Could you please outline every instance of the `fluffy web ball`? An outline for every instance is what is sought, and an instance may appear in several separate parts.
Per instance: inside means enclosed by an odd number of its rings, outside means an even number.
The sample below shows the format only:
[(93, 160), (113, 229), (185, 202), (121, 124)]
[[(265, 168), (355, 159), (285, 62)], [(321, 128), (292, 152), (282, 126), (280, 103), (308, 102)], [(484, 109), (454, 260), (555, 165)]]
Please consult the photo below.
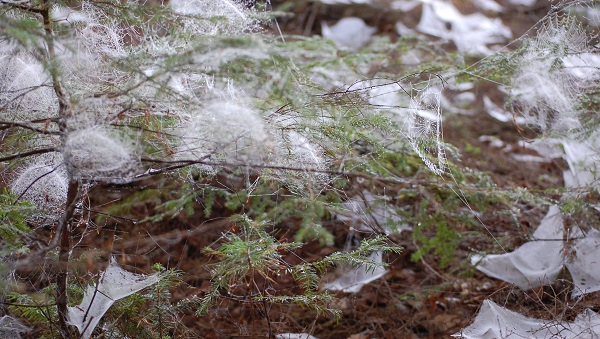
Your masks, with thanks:
[(214, 102), (192, 116), (190, 121), (186, 121), (181, 133), (181, 143), (178, 148), (178, 157), (182, 159), (197, 160), (209, 157), (218, 157), (235, 161), (247, 161), (256, 157), (261, 153), (267, 137), (263, 119), (251, 108), (228, 102)]
[(23, 200), (29, 201), (35, 204), (39, 210), (41, 215), (50, 215), (58, 214), (63, 207), (66, 201), (68, 186), (68, 179), (63, 167), (59, 161), (50, 161), (44, 157), (36, 157), (29, 166), (25, 166), (10, 185), (13, 192)]
[[(15, 54), (6, 46), (0, 46), (0, 106), (3, 111), (12, 111), (6, 116), (12, 116), (16, 120), (30, 120), (51, 117), (58, 107), (57, 102), (52, 89), (49, 85), (50, 82), (49, 77), (42, 64), (29, 54), (24, 52), (19, 52)], [(5, 55), (1, 52), (7, 52)]]
[(137, 168), (139, 160), (135, 154), (134, 148), (132, 144), (115, 136), (109, 131), (104, 128), (95, 127), (70, 132), (64, 146), (63, 153), (68, 170), (71, 176), (82, 179), (105, 180), (116, 182), (128, 181), (133, 171)]

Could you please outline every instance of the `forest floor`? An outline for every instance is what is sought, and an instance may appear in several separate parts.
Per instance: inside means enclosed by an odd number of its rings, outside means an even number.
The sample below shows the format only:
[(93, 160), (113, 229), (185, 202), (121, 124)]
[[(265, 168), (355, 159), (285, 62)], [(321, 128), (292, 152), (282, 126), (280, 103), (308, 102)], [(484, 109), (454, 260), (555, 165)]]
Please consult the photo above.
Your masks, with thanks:
[[(485, 299), (490, 299), (507, 308), (528, 316), (551, 320), (559, 317), (570, 321), (585, 308), (599, 309), (598, 293), (591, 294), (574, 304), (569, 298), (572, 287), (565, 270), (553, 285), (524, 292), (511, 285), (489, 277), (471, 267), (469, 256), (475, 251), (497, 251), (491, 235), (482, 228), (487, 227), (496, 239), (509, 251), (521, 245), (536, 228), (546, 211), (541, 208), (523, 206), (515, 217), (491, 208), (480, 217), (484, 224), (479, 230), (453, 225), (464, 234), (457, 246), (454, 263), (444, 268), (434, 256), (426, 255), (419, 261), (411, 261), (411, 256), (417, 249), (409, 229), (392, 236), (392, 240), (404, 248), (401, 255), (384, 255), (384, 261), (391, 263), (387, 274), (363, 287), (359, 293), (337, 293), (338, 300), (334, 306), (343, 311), (339, 321), (293, 305), (273, 306), (268, 309), (269, 319), (265, 317), (265, 307), (225, 301), (207, 316), (198, 318), (191, 313), (182, 317), (180, 323), (198, 336), (205, 338), (231, 338), (264, 337), (271, 328), (273, 333), (304, 332), (319, 338), (441, 338), (457, 332), (471, 323)], [(208, 221), (200, 216), (182, 217), (157, 225), (149, 233), (144, 224), (120, 223), (114, 242), (114, 231), (103, 230), (90, 246), (122, 255), (124, 266), (148, 272), (151, 263), (158, 262), (182, 270), (184, 283), (172, 292), (175, 300), (202, 294), (209, 287), (210, 275), (207, 264), (212, 259), (201, 250), (217, 240), (230, 225), (227, 218), (230, 212), (216, 203), (214, 215), (221, 209), (223, 216)], [(470, 115), (448, 114), (444, 120), (444, 140), (459, 149), (462, 156), (460, 166), (486, 172), (499, 188), (521, 187), (534, 190), (563, 186), (563, 172), (569, 167), (562, 159), (549, 162), (525, 162), (514, 159), (512, 153), (538, 155), (520, 143), (533, 135), (524, 135), (513, 122), (499, 122), (481, 109)], [(390, 32), (395, 19), (350, 6), (321, 9), (311, 17), (312, 6), (304, 9), (297, 6), (297, 16), (282, 23), (284, 30), (296, 33), (318, 33), (317, 21), (324, 19), (334, 20), (360, 12), (367, 16), (367, 23), (378, 26), (381, 32)], [(310, 242), (285, 259), (293, 264), (297, 258), (310, 261), (343, 249), (349, 229), (336, 220), (330, 220), (328, 226), (336, 238), (334, 246), (323, 246), (316, 241)], [(516, 35), (524, 32), (543, 15), (544, 8), (531, 11), (507, 11), (504, 20), (512, 24)], [(151, 213), (152, 203), (140, 202), (132, 205), (131, 218), (137, 218)], [(505, 144), (501, 147), (480, 139), (481, 135), (498, 137)], [(278, 281), (282, 289), (295, 289), (293, 281)], [(108, 201), (125, 193), (121, 190), (118, 194), (100, 199)], [(285, 225), (291, 235), (298, 225)], [(514, 217), (523, 228), (516, 228)], [(512, 151), (506, 151), (509, 144)]]

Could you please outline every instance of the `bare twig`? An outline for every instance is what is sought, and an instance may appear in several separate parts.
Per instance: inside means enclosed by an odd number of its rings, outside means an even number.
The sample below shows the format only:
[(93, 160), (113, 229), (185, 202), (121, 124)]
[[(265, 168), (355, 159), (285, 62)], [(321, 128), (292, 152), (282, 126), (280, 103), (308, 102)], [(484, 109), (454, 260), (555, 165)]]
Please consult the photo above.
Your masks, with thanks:
[(4, 162), (9, 161), (15, 159), (28, 157), (34, 155), (48, 153), (58, 151), (54, 148), (42, 148), (44, 149), (39, 149), (26, 152), (24, 152), (12, 155), (0, 158), (0, 162)]

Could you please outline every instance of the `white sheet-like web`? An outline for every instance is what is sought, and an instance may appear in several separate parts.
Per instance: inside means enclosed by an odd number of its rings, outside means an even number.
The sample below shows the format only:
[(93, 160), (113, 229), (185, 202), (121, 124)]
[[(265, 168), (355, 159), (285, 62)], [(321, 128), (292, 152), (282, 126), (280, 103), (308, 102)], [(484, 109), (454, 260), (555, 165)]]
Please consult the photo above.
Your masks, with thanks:
[[(373, 269), (369, 269), (363, 265), (359, 267), (352, 267), (348, 268), (336, 279), (323, 285), (323, 289), (337, 291), (342, 291), (348, 293), (356, 293), (360, 291), (363, 286), (385, 275), (388, 271), (383, 267), (377, 267)], [(378, 251), (371, 254), (368, 258), (371, 261), (377, 263), (382, 263), (382, 252)]]
[(424, 1), (422, 15), (419, 23), (416, 29), (424, 33), (453, 41), (460, 52), (471, 55), (489, 55), (494, 52), (487, 45), (501, 44), (513, 36), (509, 28), (505, 26), (499, 18), (491, 19), (480, 13), (475, 13), (468, 15), (462, 15), (450, 1), (430, 0), (432, 1)]
[(557, 206), (552, 206), (533, 235), (533, 239), (512, 252), (503, 254), (491, 255), (484, 257), (477, 255), (472, 256), (472, 263), (476, 265), (476, 268), (489, 276), (512, 283), (524, 290), (554, 282), (563, 266), (563, 218)]
[(600, 290), (600, 238), (600, 232), (593, 229), (584, 235), (578, 228), (573, 230), (567, 235), (573, 238), (569, 257), (565, 257), (563, 237), (564, 227), (564, 220), (557, 206), (552, 206), (533, 235), (533, 239), (512, 252), (508, 253), (483, 257), (479, 255), (472, 256), (472, 262), (476, 268), (489, 276), (514, 284), (524, 290), (553, 283), (564, 266), (568, 269), (573, 280), (574, 288), (571, 296), (575, 298)]
[(588, 309), (577, 316), (574, 322), (561, 321), (557, 320), (553, 321), (530, 318), (500, 306), (490, 300), (485, 300), (480, 310), (472, 324), (460, 332), (453, 334), (452, 336), (465, 339), (484, 339), (507, 338), (561, 338), (565, 339), (576, 338), (600, 338), (600, 315)]
[(329, 26), (325, 23), (322, 23), (322, 34), (324, 38), (332, 40), (339, 49), (349, 49), (353, 51), (357, 51), (368, 43), (372, 35), (376, 32), (376, 28), (368, 26), (361, 18), (353, 17), (348, 17), (342, 19), (333, 26)]
[(566, 261), (566, 265), (572, 277), (575, 287), (572, 292), (572, 297), (576, 298), (588, 293), (591, 293), (600, 290), (600, 232), (592, 228), (585, 238), (575, 242), (571, 249), (574, 253), (574, 258)]
[(114, 258), (111, 258), (108, 268), (102, 274), (99, 280), (99, 283), (94, 286), (89, 286), (85, 292), (82, 302), (76, 306), (68, 308), (68, 314), (67, 318), (69, 323), (78, 328), (82, 338), (86, 339), (90, 337), (93, 331), (101, 319), (114, 302), (133, 294), (156, 283), (161, 279), (158, 273), (149, 276), (132, 273), (124, 270), (119, 266)]

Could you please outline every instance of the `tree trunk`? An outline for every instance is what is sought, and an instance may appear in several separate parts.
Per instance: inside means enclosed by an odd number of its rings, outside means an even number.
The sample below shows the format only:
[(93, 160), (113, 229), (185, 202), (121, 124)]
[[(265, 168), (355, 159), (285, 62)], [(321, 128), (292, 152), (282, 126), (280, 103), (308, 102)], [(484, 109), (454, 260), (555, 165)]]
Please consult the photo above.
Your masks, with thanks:
[(59, 262), (58, 267), (59, 271), (56, 277), (57, 291), (56, 301), (58, 312), (58, 319), (59, 329), (63, 338), (70, 338), (69, 332), (69, 327), (67, 324), (67, 301), (68, 266), (71, 249), (71, 237), (72, 225), (79, 194), (79, 183), (75, 181), (70, 181), (68, 189), (66, 207), (65, 212), (59, 223), (57, 236), (59, 237)]

